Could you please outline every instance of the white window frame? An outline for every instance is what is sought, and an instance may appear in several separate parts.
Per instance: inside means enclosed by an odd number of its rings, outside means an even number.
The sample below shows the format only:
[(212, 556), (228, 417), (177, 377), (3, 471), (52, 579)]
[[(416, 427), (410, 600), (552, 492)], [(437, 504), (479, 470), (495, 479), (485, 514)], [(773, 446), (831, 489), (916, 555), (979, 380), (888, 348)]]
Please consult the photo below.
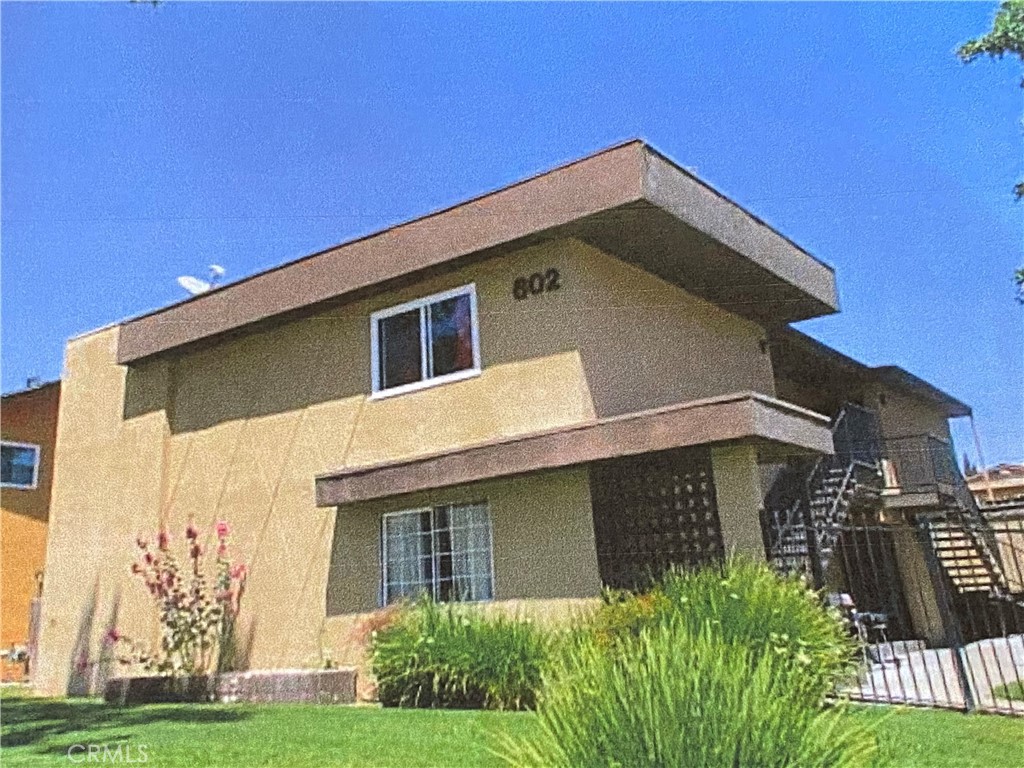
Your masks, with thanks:
[(1, 440), (0, 445), (8, 447), (33, 450), (34, 458), (32, 480), (30, 485), (15, 483), (4, 482), (0, 481), (0, 487), (21, 490), (35, 490), (38, 486), (38, 480), (41, 452), (40, 446), (36, 444), (18, 442), (6, 440)]
[[(485, 500), (471, 502), (446, 502), (428, 506), (407, 509), (384, 513), (381, 518), (380, 534), (381, 538), (381, 550), (380, 584), (378, 598), (378, 606), (387, 607), (388, 562), (387, 541), (387, 519), (401, 516), (428, 512), (432, 513), (438, 507), (451, 507), (481, 505), (487, 509), (489, 552), (491, 597), (480, 600), (456, 602), (467, 604), (494, 602), (496, 587), (494, 564), (494, 541), (493, 522), (489, 503)], [(433, 551), (434, 565), (433, 572), (437, 572), (436, 560), (437, 554)], [(432, 598), (434, 585), (432, 582), (431, 587)], [(432, 540), (434, 536), (434, 530), (432, 526)]]
[[(371, 366), (372, 388), (370, 399), (381, 399), (478, 376), (481, 372), (481, 364), (477, 299), (475, 282), (452, 289), (437, 293), (372, 313), (370, 317), (371, 335)], [(470, 300), (470, 311), (473, 363), (471, 368), (390, 388), (381, 389), (381, 371), (379, 325), (380, 321), (389, 317), (418, 309), (428, 308), (432, 304), (462, 295), (468, 295)], [(430, 311), (420, 311), (420, 361), (421, 375), (425, 374), (424, 366), (428, 365), (432, 351), (429, 323)]]

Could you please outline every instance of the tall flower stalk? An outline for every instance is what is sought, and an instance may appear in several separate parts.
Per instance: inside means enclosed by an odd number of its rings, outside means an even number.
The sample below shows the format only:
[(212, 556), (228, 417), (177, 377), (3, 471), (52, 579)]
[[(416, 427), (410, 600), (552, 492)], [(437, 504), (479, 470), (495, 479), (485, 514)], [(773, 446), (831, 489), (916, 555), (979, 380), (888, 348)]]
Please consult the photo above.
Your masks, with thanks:
[(190, 523), (185, 532), (186, 561), (182, 564), (171, 549), (170, 538), (165, 530), (160, 530), (154, 547), (145, 537), (137, 540), (139, 555), (131, 570), (140, 577), (157, 607), (160, 630), (159, 648), (152, 650), (146, 644), (132, 640), (115, 629), (108, 633), (107, 642), (115, 649), (119, 661), (126, 664), (141, 664), (147, 671), (174, 677), (201, 675), (232, 668), (236, 652), (234, 632), (247, 576), (246, 565), (230, 560), (228, 549), (229, 525), (220, 521), (215, 528), (216, 543), (214, 577), (211, 585), (204, 564), (204, 548), (199, 541), (199, 530)]

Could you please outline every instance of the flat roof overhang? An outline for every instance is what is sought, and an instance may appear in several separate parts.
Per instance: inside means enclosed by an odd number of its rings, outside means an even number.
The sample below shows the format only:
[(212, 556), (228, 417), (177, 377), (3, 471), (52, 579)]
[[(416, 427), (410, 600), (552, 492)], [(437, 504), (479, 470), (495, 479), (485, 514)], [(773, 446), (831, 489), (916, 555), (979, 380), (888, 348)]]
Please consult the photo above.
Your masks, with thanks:
[(882, 383), (931, 401), (944, 410), (947, 418), (967, 417), (973, 415), (971, 407), (957, 398), (898, 366), (869, 366), (845, 355), (795, 328), (780, 328), (771, 329), (770, 335), (773, 351), (772, 359), (776, 374), (786, 376), (798, 381), (805, 380), (817, 386), (835, 386), (835, 382), (841, 381), (845, 382), (856, 381), (863, 385)]
[(784, 323), (836, 312), (838, 304), (833, 270), (730, 200), (641, 141), (631, 141), (444, 210), (311, 255), (123, 323), (118, 341), (117, 362), (129, 364), (189, 345), (315, 312), (422, 279), (429, 275), (542, 242), (574, 237), (637, 265), (735, 313), (761, 322)]
[(477, 444), (465, 448), (398, 461), (344, 469), (317, 476), (315, 481), (317, 506), (329, 507), (445, 487), (669, 449), (707, 444), (744, 442), (762, 445), (773, 452), (805, 454), (834, 452), (828, 418), (783, 401), (757, 393), (744, 392), (597, 420), (541, 432)]

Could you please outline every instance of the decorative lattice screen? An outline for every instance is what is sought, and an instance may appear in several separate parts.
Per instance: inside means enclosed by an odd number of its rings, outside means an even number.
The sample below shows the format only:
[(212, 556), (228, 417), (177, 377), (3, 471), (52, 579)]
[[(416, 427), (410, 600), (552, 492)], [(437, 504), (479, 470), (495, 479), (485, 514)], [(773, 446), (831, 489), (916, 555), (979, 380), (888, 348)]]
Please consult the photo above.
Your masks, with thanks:
[(605, 586), (638, 590), (672, 564), (690, 568), (721, 561), (724, 552), (713, 481), (710, 451), (702, 448), (673, 450), (600, 462), (591, 466), (591, 486), (596, 542), (600, 574)]

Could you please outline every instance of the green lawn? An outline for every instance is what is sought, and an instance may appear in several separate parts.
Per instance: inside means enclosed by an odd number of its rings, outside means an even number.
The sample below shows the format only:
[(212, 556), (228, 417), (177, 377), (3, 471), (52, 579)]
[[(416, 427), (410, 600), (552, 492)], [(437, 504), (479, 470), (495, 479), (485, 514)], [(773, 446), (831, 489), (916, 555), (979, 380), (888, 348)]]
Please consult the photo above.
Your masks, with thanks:
[[(160, 768), (167, 766), (485, 766), (502, 765), (488, 750), (497, 733), (527, 734), (533, 726), (532, 715), (485, 712), (385, 710), (370, 707), (170, 705), (116, 708), (88, 700), (35, 699), (5, 691), (2, 700), (2, 764), (6, 766), (69, 766), (68, 747), (81, 744), (131, 745), (132, 752), (122, 752), (139, 762), (144, 744), (148, 765)], [(881, 767), (906, 768), (917, 766), (1015, 768), (1024, 764), (1024, 720), (995, 716), (965, 716), (960, 713), (886, 708), (860, 708), (853, 716), (875, 722), (882, 754)]]
[(997, 686), (993, 690), (993, 695), (997, 698), (1004, 698), (1014, 700), (1024, 700), (1024, 682), (1017, 681), (1015, 682)]

